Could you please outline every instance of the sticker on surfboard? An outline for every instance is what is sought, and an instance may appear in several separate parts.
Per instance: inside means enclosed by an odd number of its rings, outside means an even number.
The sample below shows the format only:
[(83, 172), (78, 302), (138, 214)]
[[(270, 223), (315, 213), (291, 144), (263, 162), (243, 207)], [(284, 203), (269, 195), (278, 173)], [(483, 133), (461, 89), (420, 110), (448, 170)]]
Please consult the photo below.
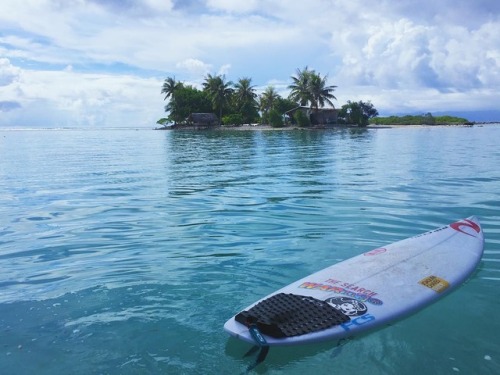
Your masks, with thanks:
[(442, 293), (445, 290), (450, 286), (449, 282), (439, 277), (431, 275), (419, 281), (419, 285), (420, 284), (429, 288), (433, 290), (438, 293)]
[(368, 310), (367, 306), (362, 302), (352, 298), (344, 297), (333, 297), (326, 300), (326, 302), (337, 310), (350, 317), (353, 316), (359, 316), (365, 314)]

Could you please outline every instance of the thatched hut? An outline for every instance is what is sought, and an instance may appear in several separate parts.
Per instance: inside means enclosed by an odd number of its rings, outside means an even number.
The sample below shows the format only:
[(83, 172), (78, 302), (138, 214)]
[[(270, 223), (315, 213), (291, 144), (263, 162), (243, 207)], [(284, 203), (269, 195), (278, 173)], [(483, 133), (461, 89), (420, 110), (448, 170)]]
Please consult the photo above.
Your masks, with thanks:
[(219, 121), (217, 117), (214, 113), (191, 113), (187, 119), (188, 123), (189, 124), (198, 128), (201, 127), (207, 127), (219, 125)]

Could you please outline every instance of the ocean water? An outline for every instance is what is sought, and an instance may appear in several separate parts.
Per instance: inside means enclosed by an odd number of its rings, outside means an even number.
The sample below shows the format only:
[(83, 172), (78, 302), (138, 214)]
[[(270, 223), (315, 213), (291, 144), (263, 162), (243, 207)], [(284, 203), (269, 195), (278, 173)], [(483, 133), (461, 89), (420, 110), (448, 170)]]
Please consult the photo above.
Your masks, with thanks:
[(339, 349), (332, 343), (272, 349), (266, 361), (253, 372), (265, 374), (500, 374), (500, 215), (500, 125), (363, 130), (180, 132), (141, 130), (0, 130), (0, 374), (241, 374), (252, 361), (243, 357), (249, 346), (227, 336), (222, 327), (225, 321), (253, 301), (299, 278), (357, 254), (474, 215), (479, 216), (486, 236), (485, 253), (476, 273), (463, 287), (425, 310), (390, 327), (353, 340)]

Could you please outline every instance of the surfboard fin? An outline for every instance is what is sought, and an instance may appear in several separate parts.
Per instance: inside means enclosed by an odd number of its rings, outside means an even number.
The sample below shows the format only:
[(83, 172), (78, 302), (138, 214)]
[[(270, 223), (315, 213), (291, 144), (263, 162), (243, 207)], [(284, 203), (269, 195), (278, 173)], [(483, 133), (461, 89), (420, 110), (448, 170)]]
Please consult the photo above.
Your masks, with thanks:
[(353, 339), (351, 338), (343, 338), (338, 341), (336, 346), (333, 350), (331, 354), (330, 358), (334, 358), (341, 354), (342, 351), (344, 346)]
[(260, 347), (260, 350), (254, 363), (247, 368), (247, 372), (251, 371), (254, 368), (265, 360), (269, 351), (269, 347), (265, 339), (260, 332), (255, 324), (251, 324), (249, 327), (249, 331), (252, 337), (257, 344), (251, 348), (244, 356), (245, 357), (254, 354)]

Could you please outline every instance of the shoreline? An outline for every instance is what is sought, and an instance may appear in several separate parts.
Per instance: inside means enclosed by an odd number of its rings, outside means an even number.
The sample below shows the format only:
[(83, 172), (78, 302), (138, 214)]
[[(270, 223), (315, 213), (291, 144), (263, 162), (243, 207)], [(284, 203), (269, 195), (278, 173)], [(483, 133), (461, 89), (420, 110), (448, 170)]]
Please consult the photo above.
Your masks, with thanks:
[(303, 127), (293, 126), (277, 127), (273, 127), (269, 125), (249, 125), (229, 126), (199, 127), (186, 125), (166, 127), (154, 128), (154, 130), (185, 131), (199, 131), (203, 130), (218, 131), (279, 131), (302, 130), (331, 130), (354, 129), (360, 130), (364, 129), (368, 130), (375, 129), (410, 128), (426, 128), (449, 127), (469, 127), (499, 124), (499, 122), (494, 122), (490, 123), (458, 124), (447, 124), (425, 125), (416, 124), (412, 125), (397, 124), (387, 125), (379, 125), (371, 124), (365, 127), (361, 127), (354, 125), (330, 125)]

